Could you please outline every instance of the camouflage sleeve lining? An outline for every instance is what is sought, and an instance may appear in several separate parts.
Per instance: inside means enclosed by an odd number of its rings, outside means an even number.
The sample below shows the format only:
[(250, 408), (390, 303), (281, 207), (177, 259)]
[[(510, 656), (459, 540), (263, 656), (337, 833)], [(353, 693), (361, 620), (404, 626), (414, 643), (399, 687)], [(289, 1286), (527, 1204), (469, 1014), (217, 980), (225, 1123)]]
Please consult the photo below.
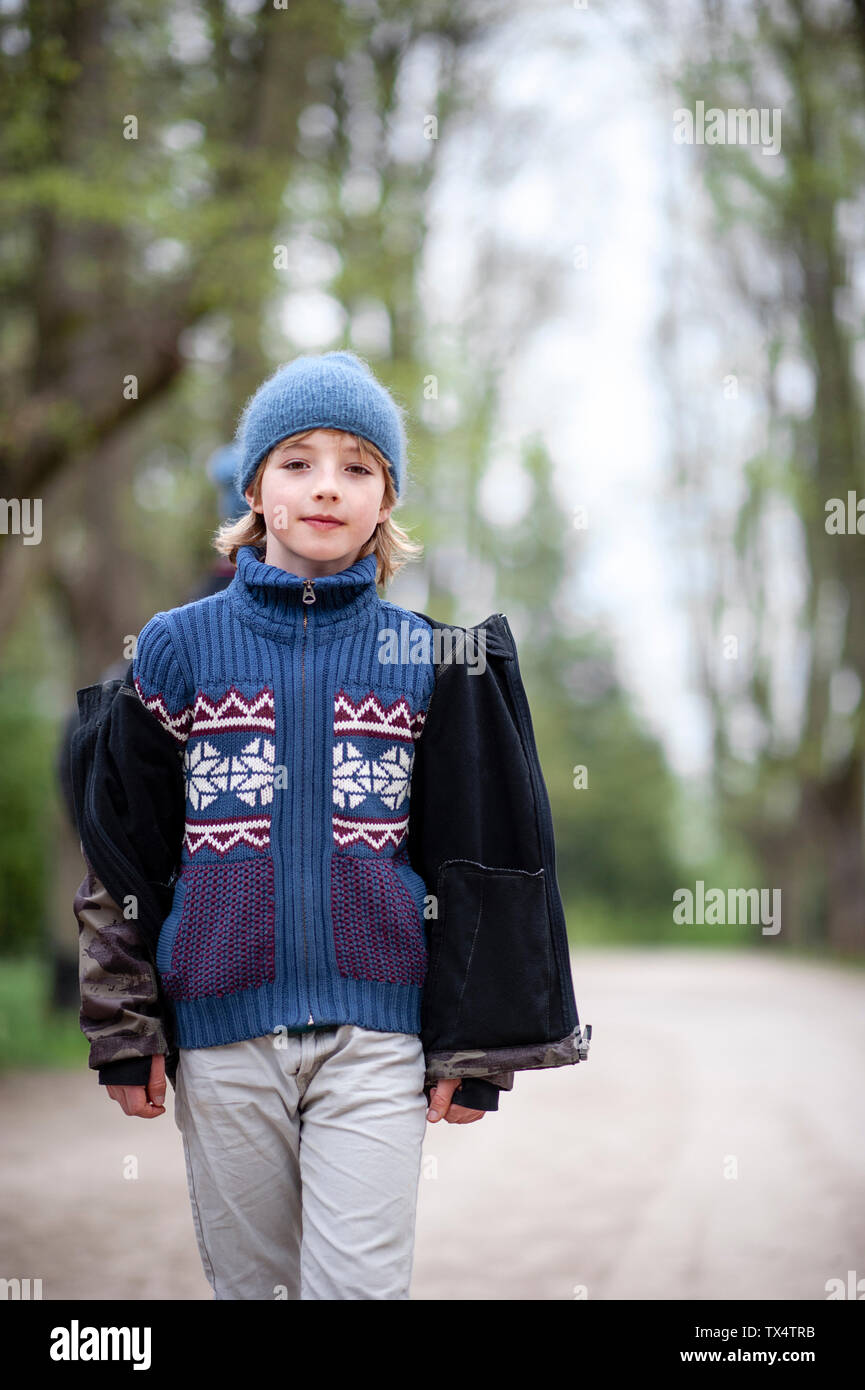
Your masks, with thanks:
[(169, 1051), (158, 1000), (158, 982), (154, 965), (139, 935), (136, 920), (127, 920), (87, 861), (87, 873), (75, 895), (73, 908), (79, 928), (80, 1027), (90, 1045), (89, 1068), (94, 1069), (116, 1061), (140, 1058)]

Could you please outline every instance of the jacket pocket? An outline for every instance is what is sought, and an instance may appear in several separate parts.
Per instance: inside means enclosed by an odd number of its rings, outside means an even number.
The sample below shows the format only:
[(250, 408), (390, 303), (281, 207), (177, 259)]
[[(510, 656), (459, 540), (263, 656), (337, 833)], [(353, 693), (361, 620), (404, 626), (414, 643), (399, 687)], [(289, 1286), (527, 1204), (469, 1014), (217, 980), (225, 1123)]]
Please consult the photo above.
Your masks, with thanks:
[(274, 863), (270, 856), (185, 868), (177, 883), (171, 912), (161, 928), (157, 952), (157, 965), (167, 997), (176, 1000), (190, 1000), (212, 996), (222, 996), (256, 988), (275, 979)]
[[(414, 881), (423, 890), (423, 882), (400, 856), (367, 856), (333, 853), (331, 873), (331, 900), (335, 957), (340, 974), (354, 979), (421, 987), (425, 981), (428, 956), (423, 920), (423, 897), (418, 898)], [(402, 876), (405, 870), (412, 876), (408, 880)]]
[(539, 1042), (548, 1038), (552, 961), (545, 873), (488, 866), (464, 859), (443, 862), (438, 877), (438, 919), (430, 921), (429, 973), (422, 1003), (424, 1041), (426, 1052), (463, 1048), (493, 1048)]

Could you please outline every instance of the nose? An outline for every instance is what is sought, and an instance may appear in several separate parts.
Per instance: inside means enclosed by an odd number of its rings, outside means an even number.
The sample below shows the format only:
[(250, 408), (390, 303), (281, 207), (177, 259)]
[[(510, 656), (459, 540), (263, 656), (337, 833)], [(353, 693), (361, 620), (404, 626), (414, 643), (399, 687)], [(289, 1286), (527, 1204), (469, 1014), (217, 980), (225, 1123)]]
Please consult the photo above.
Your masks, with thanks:
[(313, 496), (317, 498), (326, 496), (333, 497), (340, 497), (339, 488), (335, 469), (328, 471), (329, 470), (320, 471), (313, 492)]

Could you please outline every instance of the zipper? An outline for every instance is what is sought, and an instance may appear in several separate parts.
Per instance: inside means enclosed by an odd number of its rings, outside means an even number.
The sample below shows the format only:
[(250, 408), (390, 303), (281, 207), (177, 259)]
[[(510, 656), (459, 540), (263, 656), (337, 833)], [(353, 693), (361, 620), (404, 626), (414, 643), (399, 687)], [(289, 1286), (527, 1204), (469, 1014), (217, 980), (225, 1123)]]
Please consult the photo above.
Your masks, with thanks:
[[(304, 872), (305, 862), (303, 850), (303, 825), (301, 817), (300, 836), (301, 848), (300, 857), (302, 924), (305, 976), (308, 985), (309, 975), (305, 917)], [(303, 762), (305, 743), (304, 735), (305, 713), (305, 653), (307, 634), (307, 624), (308, 614), (305, 607), (303, 617), (302, 676), (301, 757)], [(304, 605), (315, 603), (314, 580), (305, 577), (302, 599)], [(315, 1024), (310, 1008), (307, 1023), (307, 1027)]]

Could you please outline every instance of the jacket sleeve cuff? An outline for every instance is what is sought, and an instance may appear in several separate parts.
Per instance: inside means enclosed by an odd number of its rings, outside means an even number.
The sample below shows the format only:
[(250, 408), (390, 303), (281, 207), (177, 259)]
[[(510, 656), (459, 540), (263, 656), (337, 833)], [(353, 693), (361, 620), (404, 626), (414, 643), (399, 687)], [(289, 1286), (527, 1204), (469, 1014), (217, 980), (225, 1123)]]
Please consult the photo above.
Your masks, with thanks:
[(470, 1109), (476, 1109), (488, 1111), (498, 1111), (500, 1087), (482, 1078), (474, 1077), (464, 1077), (461, 1086), (453, 1093), (452, 1102)]
[(152, 1055), (142, 1057), (124, 1058), (101, 1065), (98, 1069), (98, 1080), (100, 1085), (145, 1085), (149, 1082), (152, 1060)]

